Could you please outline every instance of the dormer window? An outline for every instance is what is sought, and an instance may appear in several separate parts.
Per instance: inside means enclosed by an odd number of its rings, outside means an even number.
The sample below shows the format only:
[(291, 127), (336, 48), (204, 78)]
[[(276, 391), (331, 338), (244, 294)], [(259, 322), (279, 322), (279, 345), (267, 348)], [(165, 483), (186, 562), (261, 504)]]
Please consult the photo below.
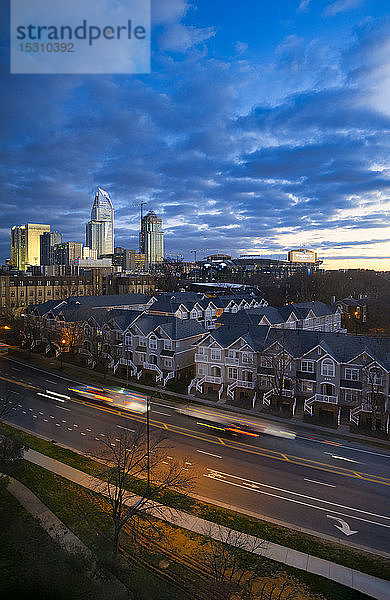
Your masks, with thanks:
[(152, 349), (157, 349), (157, 339), (155, 337), (151, 337), (149, 340), (149, 348)]

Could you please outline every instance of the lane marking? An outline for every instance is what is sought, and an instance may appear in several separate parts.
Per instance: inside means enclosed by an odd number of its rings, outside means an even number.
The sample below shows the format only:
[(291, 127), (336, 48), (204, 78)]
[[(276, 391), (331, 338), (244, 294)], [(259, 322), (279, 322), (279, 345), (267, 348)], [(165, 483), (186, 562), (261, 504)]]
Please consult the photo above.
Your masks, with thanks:
[(205, 454), (219, 459), (222, 459), (222, 456), (214, 454), (201, 450), (197, 449), (196, 451), (199, 453)]
[(71, 397), (67, 395), (61, 394), (54, 391), (48, 390), (46, 390), (46, 392), (54, 395), (55, 396), (59, 396), (57, 397), (65, 399), (67, 400), (71, 400)]
[(157, 411), (153, 409), (153, 413), (165, 416), (170, 416), (168, 417), (172, 416), (167, 413), (162, 412), (158, 411)]
[(43, 418), (44, 422), (48, 422), (48, 419), (44, 419)]
[(61, 425), (58, 423), (56, 423), (56, 426), (60, 427)]
[(37, 392), (37, 395), (48, 398), (54, 400), (63, 402), (65, 401), (52, 395), (49, 395), (41, 392)]
[(73, 429), (69, 427), (67, 428), (69, 431), (73, 431)]
[(175, 407), (168, 405), (164, 405), (166, 404), (159, 403), (152, 401), (151, 403), (152, 407), (153, 405), (160, 406), (171, 409), (175, 409)]
[(85, 436), (87, 435), (83, 432), (80, 432), (81, 435)]
[[(131, 432), (135, 432), (135, 430), (130, 428), (125, 427), (120, 425), (117, 425), (117, 427)], [(105, 434), (100, 434), (103, 435)]]
[(358, 462), (352, 459), (336, 455), (333, 454), (329, 452), (327, 452), (323, 453), (329, 455), (334, 459), (343, 460), (349, 462), (360, 464), (363, 464)]
[(337, 486), (330, 484), (313, 480), (305, 478), (304, 477), (304, 481), (305, 481), (317, 484), (326, 486), (335, 488)]
[(220, 472), (210, 468), (207, 468), (208, 471), (223, 475), (225, 477), (250, 483), (262, 487), (275, 490), (280, 492), (284, 492), (293, 495), (316, 501), (345, 509), (350, 510), (371, 516), (386, 519), (390, 521), (390, 516), (381, 515), (376, 513), (372, 513), (364, 510), (351, 507), (333, 502), (310, 496), (289, 490), (266, 484), (252, 480), (230, 474), (224, 472)]
[(64, 410), (70, 412), (71, 412), (71, 410), (67, 408), (57, 405), (53, 406), (58, 409)]
[(85, 429), (89, 432), (91, 432), (91, 429), (87, 428)]
[[(19, 392), (15, 390), (11, 390), (11, 393), (15, 394), (20, 395), (20, 392)], [(21, 406), (20, 404), (19, 406)]]
[(202, 475), (208, 477), (226, 484), (231, 485), (252, 491), (261, 494), (276, 498), (289, 502), (305, 506), (319, 510), (325, 512), (332, 512), (348, 518), (352, 518), (358, 520), (372, 524), (387, 528), (390, 528), (390, 523), (389, 525), (381, 523), (360, 517), (343, 513), (329, 508), (323, 507), (318, 506), (301, 501), (296, 499), (288, 498), (262, 490), (254, 488), (251, 489), (244, 485), (232, 482), (228, 482), (223, 478), (216, 478), (209, 475)]
[(57, 382), (56, 382), (49, 380), (46, 379), (45, 381), (51, 384), (57, 385), (59, 383)]
[(19, 369), (15, 367), (11, 367), (11, 370), (18, 371), (16, 372), (21, 372), (21, 369)]

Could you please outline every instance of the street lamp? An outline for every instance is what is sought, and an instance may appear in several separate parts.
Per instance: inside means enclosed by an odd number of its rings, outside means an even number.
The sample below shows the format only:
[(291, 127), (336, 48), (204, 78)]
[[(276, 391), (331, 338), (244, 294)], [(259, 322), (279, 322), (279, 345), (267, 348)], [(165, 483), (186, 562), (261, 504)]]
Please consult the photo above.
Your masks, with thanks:
[(150, 410), (151, 396), (147, 396), (146, 401), (146, 405), (147, 409), (146, 414), (146, 433), (147, 455), (147, 481), (145, 494), (148, 498), (150, 495), (151, 488), (150, 481), (150, 414), (149, 416)]
[(61, 371), (63, 368), (63, 348), (66, 341), (67, 340), (63, 339), (60, 342), (60, 363)]

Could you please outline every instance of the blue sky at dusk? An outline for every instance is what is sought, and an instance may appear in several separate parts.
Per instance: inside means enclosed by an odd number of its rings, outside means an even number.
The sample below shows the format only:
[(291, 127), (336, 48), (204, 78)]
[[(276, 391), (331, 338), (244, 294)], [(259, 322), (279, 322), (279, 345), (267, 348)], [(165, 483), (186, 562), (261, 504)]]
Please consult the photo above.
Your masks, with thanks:
[[(0, 211), (0, 262), (9, 257), (9, 228), (20, 223), (48, 223), (68, 240), (85, 241), (85, 223), (89, 218), (94, 192), (98, 185), (109, 192), (116, 211), (115, 245), (137, 248), (138, 203), (141, 198), (164, 219), (166, 253), (181, 254), (188, 260), (195, 248), (199, 257), (214, 252), (284, 256), (291, 247), (316, 248), (328, 268), (364, 267), (390, 270), (390, 4), (383, 0), (280, 0), (272, 2), (253, 0), (192, 0), (152, 0), (152, 74), (144, 75), (9, 75), (8, 29), (3, 30), (1, 46), (3, 89), (1, 100), (2, 130)], [(6, 2), (1, 5), (3, 27), (10, 21)]]

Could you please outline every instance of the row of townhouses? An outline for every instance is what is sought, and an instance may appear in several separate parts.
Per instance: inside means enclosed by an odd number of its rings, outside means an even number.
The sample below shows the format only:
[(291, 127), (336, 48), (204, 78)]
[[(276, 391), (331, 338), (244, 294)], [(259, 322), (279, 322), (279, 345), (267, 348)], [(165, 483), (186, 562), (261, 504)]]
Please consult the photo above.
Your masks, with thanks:
[(273, 328), (265, 325), (246, 325), (225, 325), (207, 333), (196, 345), (195, 357), (196, 373), (188, 388), (189, 393), (194, 390), (204, 395), (226, 398), (230, 402), (255, 406), (259, 402), (265, 406), (294, 415), (298, 407), (305, 413), (324, 422), (339, 424), (344, 416), (352, 423), (389, 431), (390, 339), (350, 335), (336, 333)]
[(193, 292), (147, 296), (140, 294), (72, 298), (60, 303), (50, 302), (28, 308), (26, 320), (36, 331), (33, 343), (38, 350), (59, 352), (62, 333), (69, 325), (77, 326), (81, 334), (79, 351), (86, 363), (93, 367), (103, 358), (115, 374), (129, 378), (148, 378), (164, 387), (171, 380), (181, 380), (188, 383), (188, 393), (211, 397), (224, 402), (284, 412), (292, 415), (302, 413), (322, 421), (338, 424), (341, 420), (385, 430), (389, 429), (389, 396), (390, 342), (385, 338), (346, 335), (342, 329), (340, 308), (335, 305), (330, 307), (319, 302), (294, 304), (279, 308), (268, 307), (263, 299), (238, 295), (209, 298)]

